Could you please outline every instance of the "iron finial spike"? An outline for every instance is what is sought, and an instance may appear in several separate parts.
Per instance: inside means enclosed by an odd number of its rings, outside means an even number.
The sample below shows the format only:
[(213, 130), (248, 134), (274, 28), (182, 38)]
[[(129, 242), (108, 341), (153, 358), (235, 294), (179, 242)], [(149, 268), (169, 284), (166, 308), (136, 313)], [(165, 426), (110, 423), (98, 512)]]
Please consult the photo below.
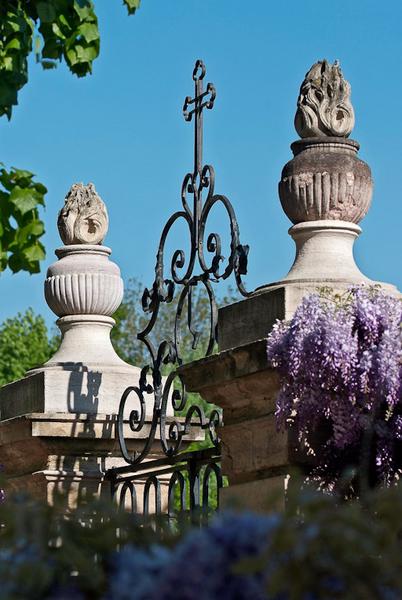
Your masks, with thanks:
[[(195, 65), (192, 76), (194, 81), (200, 80), (204, 78), (206, 73), (206, 68), (204, 63), (202, 60), (198, 59), (195, 64)], [(201, 72), (198, 76), (197, 74), (200, 69)]]

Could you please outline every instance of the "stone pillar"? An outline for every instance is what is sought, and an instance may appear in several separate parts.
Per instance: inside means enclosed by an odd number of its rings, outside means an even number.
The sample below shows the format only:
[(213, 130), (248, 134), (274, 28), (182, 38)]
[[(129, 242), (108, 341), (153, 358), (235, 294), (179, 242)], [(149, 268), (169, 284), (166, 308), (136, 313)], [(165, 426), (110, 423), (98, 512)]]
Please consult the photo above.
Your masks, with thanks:
[[(65, 245), (56, 251), (58, 260), (49, 267), (45, 284), (45, 295), (48, 305), (58, 317), (57, 323), (62, 335), (60, 348), (47, 363), (28, 372), (25, 377), (0, 389), (0, 455), (7, 481), (7, 490), (26, 490), (52, 504), (56, 492), (65, 493), (68, 507), (73, 507), (79, 497), (91, 497), (104, 491), (109, 494), (109, 483), (104, 483), (104, 475), (108, 468), (123, 464), (115, 432), (115, 418), (121, 397), (126, 388), (138, 384), (141, 369), (126, 363), (118, 357), (110, 341), (110, 332), (115, 322), (111, 316), (122, 302), (123, 284), (118, 266), (110, 260), (111, 249), (102, 244), (108, 228), (108, 218), (106, 208), (92, 184), (85, 186), (79, 184), (73, 186), (59, 215), (58, 224), (60, 235)], [(132, 433), (127, 420), (126, 436), (130, 450), (141, 449), (149, 430), (145, 425), (139, 433)], [(146, 407), (146, 421), (151, 421), (153, 404)], [(159, 454), (159, 446), (156, 441), (155, 453)]]
[[(354, 260), (353, 245), (361, 230), (358, 224), (369, 210), (373, 185), (369, 166), (356, 156), (360, 145), (348, 137), (354, 125), (354, 114), (350, 99), (350, 85), (343, 77), (339, 65), (324, 61), (314, 64), (303, 81), (298, 99), (295, 125), (301, 139), (291, 144), (294, 158), (284, 166), (279, 184), (279, 194), (283, 210), (293, 224), (289, 232), (296, 245), (296, 256), (289, 273), (280, 280), (258, 288), (249, 298), (219, 310), (219, 354), (183, 367), (181, 372), (188, 390), (200, 393), (206, 400), (223, 408), (224, 426), (221, 431), (223, 473), (228, 476), (230, 484), (223, 492), (223, 501), (238, 500), (255, 510), (266, 506), (268, 496), (277, 488), (283, 490), (291, 464), (305, 464), (306, 458), (288, 434), (276, 432), (274, 412), (279, 383), (275, 372), (267, 367), (266, 338), (276, 319), (290, 319), (303, 296), (327, 286), (341, 293), (354, 284), (375, 284), (360, 271)], [(394, 286), (380, 282), (381, 287), (393, 295), (398, 293)]]

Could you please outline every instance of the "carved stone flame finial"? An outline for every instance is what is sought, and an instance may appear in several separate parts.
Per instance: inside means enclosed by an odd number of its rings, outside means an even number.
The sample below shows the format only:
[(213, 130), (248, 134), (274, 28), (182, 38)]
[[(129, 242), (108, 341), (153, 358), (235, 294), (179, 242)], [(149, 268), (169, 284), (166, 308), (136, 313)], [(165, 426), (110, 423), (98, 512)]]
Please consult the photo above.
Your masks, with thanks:
[(108, 216), (105, 204), (96, 192), (95, 187), (91, 182), (87, 185), (80, 183), (72, 185), (72, 186), (65, 199), (65, 203), (59, 214), (57, 223), (60, 236), (65, 245), (82, 244), (102, 244), (108, 229)]
[(295, 128), (301, 138), (333, 136), (346, 138), (350, 135), (355, 121), (353, 108), (350, 100), (351, 86), (343, 77), (338, 60), (332, 65), (324, 60), (314, 64), (307, 73), (300, 89), (295, 118)]

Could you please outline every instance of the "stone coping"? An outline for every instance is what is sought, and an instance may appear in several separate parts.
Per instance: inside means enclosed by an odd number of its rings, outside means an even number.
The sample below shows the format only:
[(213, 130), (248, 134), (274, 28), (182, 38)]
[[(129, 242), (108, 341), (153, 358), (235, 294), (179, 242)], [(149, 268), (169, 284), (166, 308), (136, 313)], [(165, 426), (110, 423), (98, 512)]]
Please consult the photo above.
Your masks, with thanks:
[(266, 352), (266, 339), (264, 338), (233, 348), (181, 366), (178, 371), (184, 382), (188, 391), (197, 392), (202, 395), (210, 388), (233, 380), (239, 378), (257, 373), (261, 371), (269, 371), (274, 378), (276, 374), (275, 370), (269, 367)]
[[(79, 413), (75, 414), (69, 413), (38, 413), (35, 412), (0, 421), (0, 446), (7, 442), (4, 437), (7, 431), (21, 432), (21, 428), (25, 429), (28, 425), (31, 437), (57, 438), (78, 438), (104, 440), (116, 440), (115, 426), (118, 416), (114, 414), (91, 414)], [(124, 427), (125, 438), (134, 441), (148, 438), (151, 426), (151, 420), (146, 418), (143, 428), (139, 431), (133, 432), (127, 423)], [(199, 441), (204, 439), (204, 434), (195, 422), (186, 438), (185, 442)], [(185, 417), (166, 417), (166, 424), (167, 429), (173, 420), (184, 422)], [(155, 439), (160, 440), (159, 427), (156, 432)]]

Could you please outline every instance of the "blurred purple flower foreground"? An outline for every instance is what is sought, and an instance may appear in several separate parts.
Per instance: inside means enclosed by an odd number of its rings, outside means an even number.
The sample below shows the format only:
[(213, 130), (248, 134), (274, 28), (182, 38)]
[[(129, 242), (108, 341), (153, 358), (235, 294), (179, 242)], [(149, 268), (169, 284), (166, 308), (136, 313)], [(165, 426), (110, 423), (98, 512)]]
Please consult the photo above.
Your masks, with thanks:
[(330, 433), (326, 442), (317, 455), (318, 466), (324, 471), (333, 456), (343, 457), (361, 447), (363, 440), (369, 438), (372, 456), (377, 478), (388, 484), (398, 475), (400, 444), (402, 437), (402, 302), (374, 288), (357, 287), (343, 296), (314, 294), (304, 298), (290, 322), (277, 322), (268, 338), (267, 348), (269, 363), (280, 371), (281, 387), (276, 409), (278, 428), (296, 427), (300, 441), (313, 448), (313, 433), (327, 426)]
[(257, 570), (244, 575), (235, 575), (234, 568), (241, 560), (253, 558), (257, 559), (269, 546), (270, 536), (281, 523), (278, 515), (256, 515), (249, 513), (227, 514), (215, 519), (211, 525), (200, 530), (193, 530), (173, 549), (160, 546), (152, 546), (148, 551), (132, 545), (126, 546), (114, 559), (113, 574), (110, 580), (110, 589), (107, 600), (185, 600), (210, 600), (214, 599), (227, 600), (262, 600), (266, 599), (266, 574)]

